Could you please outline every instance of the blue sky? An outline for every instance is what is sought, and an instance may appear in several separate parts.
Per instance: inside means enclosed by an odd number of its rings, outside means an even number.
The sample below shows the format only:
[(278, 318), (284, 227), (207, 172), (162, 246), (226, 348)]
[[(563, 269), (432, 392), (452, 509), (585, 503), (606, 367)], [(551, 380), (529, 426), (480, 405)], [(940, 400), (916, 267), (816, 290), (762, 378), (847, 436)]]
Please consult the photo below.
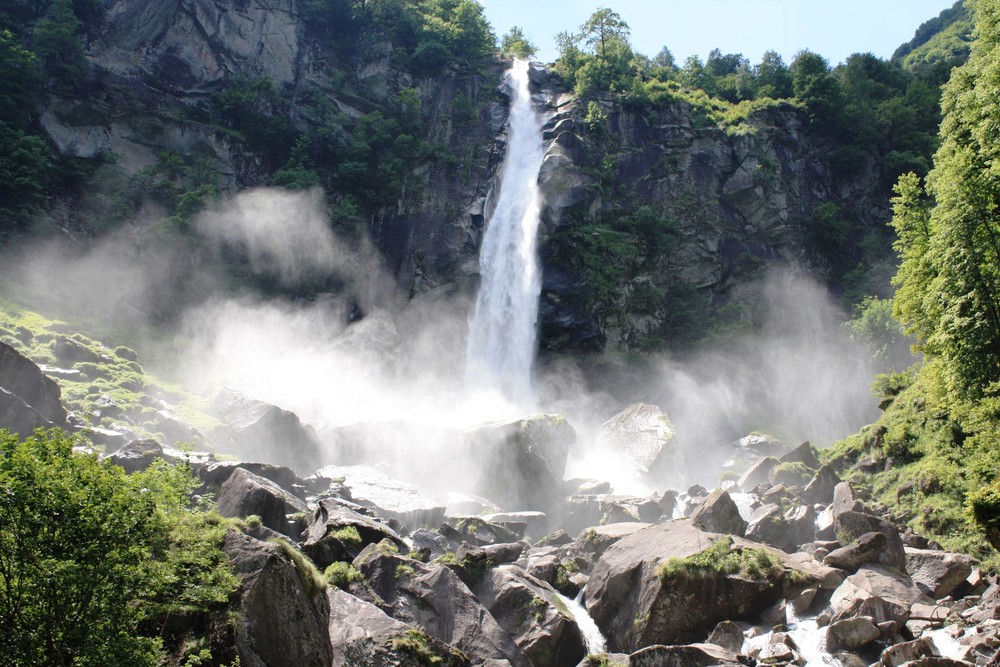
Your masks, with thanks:
[(513, 25), (520, 26), (539, 50), (538, 59), (547, 62), (558, 57), (553, 37), (560, 31), (576, 31), (599, 6), (607, 7), (619, 13), (631, 27), (633, 49), (652, 57), (667, 45), (680, 65), (688, 55), (697, 55), (704, 60), (712, 49), (718, 47), (725, 53), (741, 53), (755, 65), (766, 50), (774, 49), (789, 63), (797, 51), (807, 48), (825, 57), (834, 66), (854, 52), (869, 52), (887, 59), (900, 44), (909, 40), (918, 26), (952, 5), (953, 0), (606, 0), (480, 0), (499, 38)]

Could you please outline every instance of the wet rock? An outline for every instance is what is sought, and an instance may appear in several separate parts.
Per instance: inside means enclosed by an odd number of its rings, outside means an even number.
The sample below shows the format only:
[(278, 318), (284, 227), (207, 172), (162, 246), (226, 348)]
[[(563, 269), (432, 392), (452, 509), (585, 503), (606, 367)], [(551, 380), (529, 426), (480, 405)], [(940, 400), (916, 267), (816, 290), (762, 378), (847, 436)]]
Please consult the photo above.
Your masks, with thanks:
[[(506, 659), (514, 667), (532, 667), (529, 660), (460, 578), (449, 568), (437, 563), (425, 563), (400, 555), (380, 544), (367, 547), (354, 561), (354, 566), (362, 572), (369, 585), (359, 595), (370, 602), (376, 603), (393, 618), (418, 627), (428, 634), (462, 651), (476, 665), (490, 659)], [(487, 576), (488, 570), (477, 573), (479, 577)]]
[(659, 520), (662, 515), (662, 510), (657, 500), (649, 498), (617, 497), (606, 497), (600, 499), (600, 507), (603, 513), (600, 523), (607, 524), (622, 522), (640, 522), (651, 523)]
[(495, 544), (516, 542), (523, 536), (523, 530), (520, 534), (507, 528), (500, 524), (490, 522), (480, 517), (471, 516), (467, 517), (449, 517), (449, 525), (452, 525), (460, 539), (475, 545), (480, 546)]
[(834, 470), (828, 463), (819, 468), (816, 473), (806, 486), (801, 495), (804, 500), (809, 503), (826, 503), (832, 501), (835, 487), (842, 481)]
[(884, 534), (878, 532), (864, 533), (853, 543), (830, 552), (823, 560), (825, 565), (841, 568), (853, 573), (863, 564), (868, 563), (878, 562), (880, 556), (887, 546), (888, 542)]
[(856, 616), (855, 617), (834, 621), (826, 628), (826, 644), (828, 650), (855, 650), (866, 646), (879, 638), (881, 633), (870, 616)]
[(368, 544), (375, 544), (387, 539), (403, 550), (408, 548), (401, 538), (389, 527), (371, 518), (360, 514), (333, 499), (323, 499), (306, 520), (306, 528), (302, 534), (302, 550), (320, 569), (324, 569), (335, 561), (352, 561)]
[(67, 415), (61, 403), (61, 392), (59, 387), (54, 381), (43, 374), (40, 368), (9, 345), (0, 342), (0, 428), (5, 428), (24, 437), (29, 435), (37, 428), (65, 428)]
[(532, 538), (544, 535), (548, 529), (549, 521), (548, 517), (545, 513), (538, 511), (521, 511), (517, 512), (507, 512), (487, 514), (482, 517), (486, 521), (505, 527), (517, 534), (519, 539), (527, 536)]
[[(684, 558), (702, 551), (721, 536), (700, 530), (689, 518), (652, 526), (625, 537), (609, 547), (594, 565), (587, 591), (587, 608), (606, 636), (611, 650), (632, 649), (656, 643), (679, 643), (703, 637), (719, 621), (751, 617), (780, 599), (782, 575), (770, 575), (755, 579), (720, 573), (707, 574), (705, 578), (680, 578), (663, 582), (659, 576), (659, 565), (671, 558)], [(739, 548), (754, 544), (737, 538), (734, 547)], [(711, 605), (694, 602), (711, 598)]]
[(707, 643), (716, 645), (733, 652), (738, 652), (741, 650), (744, 640), (743, 632), (740, 627), (731, 621), (726, 620), (718, 623), (707, 639)]
[(740, 515), (738, 507), (726, 491), (721, 489), (715, 489), (695, 510), (689, 517), (707, 531), (740, 536), (744, 535), (748, 524)]
[(485, 496), (506, 509), (516, 510), (551, 511), (561, 499), (560, 489), (570, 445), (576, 440), (575, 430), (563, 417), (556, 415), (535, 415), (524, 419), (484, 425), (465, 432), (463, 440), (467, 449), (474, 452), (481, 474), (474, 484), (475, 492)]
[(881, 654), (879, 662), (886, 667), (899, 667), (904, 664), (915, 660), (921, 657), (936, 654), (936, 650), (931, 638), (923, 637), (912, 641), (899, 643), (885, 649)]
[(807, 441), (797, 447), (779, 458), (780, 463), (788, 463), (797, 462), (802, 463), (812, 470), (818, 469), (821, 464), (817, 449)]
[(535, 665), (550, 665), (554, 667), (573, 667), (581, 661), (586, 654), (583, 637), (574, 619), (551, 586), (531, 576), (516, 566), (506, 565), (491, 569), (472, 590), (499, 624), (514, 640), (518, 646)]
[(411, 529), (423, 526), (436, 527), (440, 525), (446, 508), (426, 495), (417, 486), (390, 477), (370, 466), (357, 466), (327, 466), (315, 472), (317, 477), (340, 480), (343, 485), (349, 489), (352, 500), (360, 505), (368, 508), (378, 517), (389, 520), (394, 520)]
[(288, 515), (294, 513), (305, 514), (308, 510), (304, 502), (293, 496), (273, 482), (238, 467), (220, 489), (216, 499), (218, 511), (222, 516), (244, 518), (253, 515), (259, 516), (263, 525), (282, 534), (297, 537), (297, 532), (288, 520)]
[(712, 665), (736, 665), (741, 664), (736, 653), (712, 644), (691, 644), (689, 645), (652, 645), (632, 653), (629, 657), (628, 667), (708, 667)]
[(816, 513), (812, 505), (807, 505), (790, 508), (785, 514), (785, 519), (787, 526), (787, 551), (793, 552), (798, 550), (805, 544), (812, 542), (815, 538)]
[(746, 539), (767, 544), (787, 551), (791, 545), (788, 540), (789, 528), (779, 505), (769, 504), (756, 509), (751, 516), (746, 532)]
[(597, 440), (597, 447), (610, 450), (630, 461), (638, 472), (647, 472), (674, 437), (673, 428), (666, 413), (658, 406), (638, 403), (629, 406), (601, 425)]
[(171, 462), (175, 461), (172, 457), (168, 456), (157, 441), (150, 439), (133, 440), (113, 453), (103, 458), (113, 465), (122, 467), (127, 474), (144, 471), (155, 461), (161, 459)]
[(289, 493), (296, 494), (301, 481), (290, 468), (280, 465), (255, 462), (242, 462), (224, 461), (222, 462), (212, 462), (196, 469), (196, 474), (206, 487), (217, 489), (225, 483), (237, 468), (241, 468), (273, 482)]
[(910, 616), (910, 607), (916, 603), (930, 604), (932, 601), (924, 595), (908, 577), (880, 566), (869, 564), (861, 567), (838, 587), (831, 600), (831, 606), (835, 612), (834, 621), (860, 615), (871, 616), (877, 622), (893, 621), (902, 626)]
[(739, 479), (736, 484), (742, 489), (751, 489), (760, 484), (769, 481), (770, 472), (779, 464), (779, 459), (772, 457), (766, 457), (753, 464)]
[(581, 549), (593, 554), (598, 557), (602, 554), (612, 545), (622, 539), (651, 526), (646, 523), (619, 523), (603, 526), (593, 526), (582, 531), (576, 540)]
[(932, 598), (939, 599), (948, 595), (965, 582), (972, 572), (974, 559), (964, 554), (918, 549), (905, 547), (906, 570), (917, 585)]
[(309, 474), (322, 464), (322, 448), (314, 430), (301, 422), (296, 414), (273, 405), (226, 390), (219, 393), (210, 405), (210, 412), (229, 427), (236, 455), (243, 459), (288, 466), (300, 474)]
[[(361, 665), (397, 665), (401, 667), (422, 667), (428, 658), (441, 667), (465, 667), (469, 664), (458, 652), (442, 642), (411, 626), (391, 618), (376, 606), (331, 586), (327, 591), (329, 611), (329, 634), (332, 652), (332, 667), (357, 667)], [(420, 655), (418, 647), (427, 651)]]
[(328, 601), (323, 587), (307, 573), (299, 572), (295, 564), (280, 545), (260, 541), (230, 530), (226, 537), (224, 548), (241, 580), (239, 612), (235, 625), (236, 648), (243, 665), (266, 665), (278, 667), (294, 667), (304, 665), (330, 665), (333, 659), (328, 630)]

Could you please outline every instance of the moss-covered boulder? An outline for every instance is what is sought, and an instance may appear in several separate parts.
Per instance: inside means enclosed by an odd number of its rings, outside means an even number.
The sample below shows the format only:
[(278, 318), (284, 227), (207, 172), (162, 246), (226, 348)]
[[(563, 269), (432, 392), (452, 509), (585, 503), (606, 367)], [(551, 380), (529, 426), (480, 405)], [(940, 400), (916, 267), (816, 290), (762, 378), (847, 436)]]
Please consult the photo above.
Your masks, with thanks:
[(610, 651), (631, 651), (656, 644), (678, 644), (703, 639), (721, 620), (752, 619), (780, 599), (793, 580), (802, 584), (819, 579), (819, 568), (802, 560), (795, 560), (778, 550), (745, 540), (703, 531), (689, 518), (645, 528), (619, 540), (608, 548), (594, 566), (588, 586), (588, 609), (607, 639)]

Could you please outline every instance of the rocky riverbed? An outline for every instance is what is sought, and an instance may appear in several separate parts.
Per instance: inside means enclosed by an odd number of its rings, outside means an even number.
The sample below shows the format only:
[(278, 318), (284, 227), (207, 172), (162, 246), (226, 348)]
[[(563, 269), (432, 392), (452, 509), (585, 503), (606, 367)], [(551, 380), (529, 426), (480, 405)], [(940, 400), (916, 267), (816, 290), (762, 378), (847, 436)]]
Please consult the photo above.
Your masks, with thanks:
[[(105, 439), (104, 458), (132, 474), (160, 459), (189, 464), (223, 516), (241, 519), (242, 530), (231, 529), (223, 546), (242, 582), (234, 608), (232, 640), (242, 665), (467, 665), (556, 667), (581, 665), (684, 666), (771, 664), (993, 666), (1000, 656), (1000, 584), (967, 555), (951, 553), (897, 525), (870, 503), (868, 492), (841, 479), (850, 471), (834, 469), (809, 442), (790, 448), (756, 436), (737, 443), (742, 475), (712, 490), (699, 486), (636, 497), (617, 494), (604, 479), (563, 479), (577, 434), (565, 418), (537, 414), (467, 430), (450, 439), (455, 451), (474, 450), (484, 471), (443, 497), (385, 472), (406, 466), (330, 465), (307, 470), (324, 457), (323, 437), (284, 410), (229, 393), (216, 403), (235, 452), (280, 451), (288, 463), (240, 461), (220, 453), (183, 452), (153, 438)], [(33, 363), (5, 344), (0, 359), (4, 425), (20, 429), (49, 425), (79, 429), (59, 408), (59, 387)], [(669, 446), (670, 423), (657, 407), (636, 405), (608, 421), (599, 441), (641, 469)], [(370, 435), (372, 425), (338, 433), (341, 442)], [(399, 442), (381, 453), (398, 457), (404, 450)], [(285, 446), (255, 450), (260, 442)]]

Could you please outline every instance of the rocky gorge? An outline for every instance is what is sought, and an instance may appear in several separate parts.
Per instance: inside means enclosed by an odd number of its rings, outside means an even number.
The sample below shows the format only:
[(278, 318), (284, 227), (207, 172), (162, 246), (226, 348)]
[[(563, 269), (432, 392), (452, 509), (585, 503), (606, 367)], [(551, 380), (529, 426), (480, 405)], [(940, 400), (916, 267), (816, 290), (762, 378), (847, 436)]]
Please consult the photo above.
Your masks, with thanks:
[[(940, 92), (901, 66), (859, 53), (834, 70), (817, 54), (799, 53), (780, 86), (758, 90), (765, 69), (742, 64), (741, 93), (714, 51), (714, 76), (692, 85), (693, 68), (641, 57), (619, 39), (619, 61), (569, 42), (556, 64), (511, 63), (472, 0), (350, 2), (345, 0), (14, 3), (0, 13), (0, 45), (10, 59), (11, 92), (0, 95), (0, 168), (18, 159), (19, 208), (1, 204), (0, 327), (0, 663), (154, 664), (279, 667), (284, 665), (549, 667), (772, 665), (997, 667), (1000, 650), (995, 516), (966, 518), (968, 487), (991, 476), (987, 404), (952, 415), (910, 370), (898, 373), (916, 358), (890, 359), (889, 346), (908, 347), (885, 297), (894, 263), (889, 192), (904, 166), (926, 171)], [(517, 345), (516, 378), (502, 387), (476, 366), (474, 295), (494, 278), (484, 250), (535, 257), (504, 281), (532, 288), (524, 300), (499, 289), (483, 330)], [(492, 244), (485, 231), (529, 218), (531, 234)], [(24, 96), (19, 86), (36, 59), (47, 84)], [(106, 599), (94, 587), (104, 566), (117, 567)], [(41, 199), (31, 177), (45, 171), (54, 187)], [(627, 80), (589, 78), (623, 65)], [(515, 364), (500, 354), (489, 365), (502, 375)], [(860, 305), (847, 330), (845, 305)]]
[[(240, 520), (220, 545), (239, 580), (238, 590), (212, 623), (211, 652), (220, 665), (237, 657), (242, 665), (533, 665), (537, 666), (789, 664), (994, 665), (1000, 648), (1000, 583), (980, 573), (975, 558), (947, 551), (893, 522), (885, 509), (871, 502), (870, 490), (844, 480), (868, 461), (825, 455), (808, 443), (792, 448), (759, 438), (733, 444), (747, 464), (741, 475), (717, 488), (661, 489), (647, 496), (620, 495), (601, 479), (564, 479), (566, 464), (579, 446), (574, 428), (562, 418), (543, 414), (463, 432), (447, 446), (476, 449), (483, 474), (440, 495), (385, 473), (400, 467), (344, 465), (337, 455), (363, 443), (364, 430), (343, 431), (334, 449), (290, 413), (231, 394), (216, 403), (221, 427), (230, 432), (230, 448), (211, 453), (177, 449), (148, 438), (129, 441), (65, 418), (58, 386), (30, 361), (5, 343), (0, 368), (5, 428), (52, 426), (81, 430), (93, 443), (104, 437), (101, 458), (133, 475), (160, 460), (188, 467), (201, 483), (196, 493), (213, 495), (220, 515)], [(632, 406), (604, 424), (600, 442), (639, 469), (670, 450), (673, 435), (658, 408)], [(270, 463), (222, 455), (229, 450), (251, 454), (265, 441), (283, 443)], [(445, 475), (458, 450), (446, 450), (433, 466)], [(65, 382), (73, 368), (46, 371)], [(601, 635), (584, 631), (591, 616)], [(399, 449), (381, 451), (398, 464)]]

